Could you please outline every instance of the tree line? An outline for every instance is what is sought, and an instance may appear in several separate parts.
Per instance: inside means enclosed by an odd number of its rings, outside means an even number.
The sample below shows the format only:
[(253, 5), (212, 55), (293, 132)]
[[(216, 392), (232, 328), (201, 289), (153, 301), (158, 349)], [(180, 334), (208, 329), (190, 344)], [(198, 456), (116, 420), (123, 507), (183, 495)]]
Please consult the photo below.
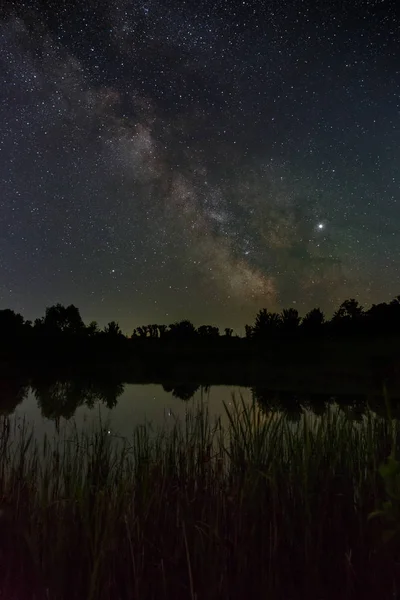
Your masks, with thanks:
[[(72, 304), (68, 306), (57, 304), (47, 308), (44, 316), (32, 322), (10, 309), (0, 310), (0, 335), (3, 340), (24, 337), (40, 339), (49, 337), (64, 338), (79, 337), (100, 340), (141, 340), (145, 339), (184, 340), (214, 340), (220, 338), (239, 338), (232, 328), (226, 328), (221, 332), (219, 328), (213, 325), (202, 325), (196, 328), (192, 322), (186, 319), (168, 325), (153, 324), (143, 325), (134, 329), (131, 335), (124, 335), (117, 321), (110, 321), (102, 330), (94, 320), (86, 325), (83, 321), (78, 308)], [(390, 302), (374, 304), (366, 311), (357, 300), (352, 298), (344, 301), (335, 312), (331, 319), (327, 319), (323, 311), (319, 308), (312, 309), (304, 317), (300, 316), (296, 308), (283, 309), (280, 313), (268, 311), (265, 307), (257, 312), (254, 323), (245, 325), (245, 338), (252, 340), (261, 340), (273, 337), (294, 337), (304, 335), (312, 337), (326, 334), (330, 335), (355, 334), (383, 334), (400, 333), (400, 295)]]

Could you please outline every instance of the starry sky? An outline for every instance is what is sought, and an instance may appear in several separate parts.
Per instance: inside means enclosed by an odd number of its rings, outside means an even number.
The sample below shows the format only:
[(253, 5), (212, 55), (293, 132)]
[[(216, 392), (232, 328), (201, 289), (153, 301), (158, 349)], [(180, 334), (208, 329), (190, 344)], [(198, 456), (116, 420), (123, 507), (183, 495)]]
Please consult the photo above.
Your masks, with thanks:
[(85, 321), (116, 319), (126, 333), (142, 323), (168, 323), (185, 318), (240, 330), (262, 306), (274, 311), (293, 306), (302, 314), (317, 305), (330, 314), (345, 298), (357, 297), (364, 306), (400, 295), (400, 171), (400, 20), (395, 0), (269, 0), (87, 0), (7, 2), (0, 13), (0, 308), (9, 307), (32, 319), (43, 314), (45, 307), (57, 302), (77, 304)]

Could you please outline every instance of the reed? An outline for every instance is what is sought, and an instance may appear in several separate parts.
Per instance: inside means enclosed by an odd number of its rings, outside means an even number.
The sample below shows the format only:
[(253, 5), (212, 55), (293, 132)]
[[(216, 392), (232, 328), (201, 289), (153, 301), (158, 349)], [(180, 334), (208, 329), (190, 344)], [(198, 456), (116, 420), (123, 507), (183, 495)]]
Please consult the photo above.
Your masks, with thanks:
[(137, 428), (129, 440), (114, 439), (102, 423), (96, 431), (71, 432), (38, 442), (28, 424), (2, 419), (0, 426), (0, 483), (1, 505), (0, 532), (0, 597), (11, 599), (155, 599), (332, 598), (393, 598), (399, 586), (399, 543), (395, 535), (389, 543), (383, 543), (381, 519), (367, 519), (385, 500), (385, 487), (378, 468), (399, 445), (399, 431), (391, 421), (368, 416), (360, 423), (353, 423), (332, 409), (316, 420), (306, 416), (293, 425), (282, 415), (265, 415), (255, 406), (235, 399), (226, 408), (228, 425), (210, 421), (207, 410), (201, 406), (184, 421), (156, 431), (149, 425)]

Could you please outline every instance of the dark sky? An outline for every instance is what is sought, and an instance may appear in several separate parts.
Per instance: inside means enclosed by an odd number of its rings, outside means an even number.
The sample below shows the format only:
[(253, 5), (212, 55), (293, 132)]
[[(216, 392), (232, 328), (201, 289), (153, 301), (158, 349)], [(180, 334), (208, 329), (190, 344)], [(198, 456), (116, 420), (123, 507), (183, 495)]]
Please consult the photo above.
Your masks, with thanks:
[(357, 297), (365, 306), (400, 295), (400, 168), (400, 32), (395, 0), (331, 0), (221, 1), (109, 0), (7, 3), (0, 20), (0, 308), (10, 307), (30, 318), (42, 315), (46, 306), (57, 302), (77, 304), (85, 321), (117, 319), (126, 333), (142, 323), (169, 323), (182, 318), (240, 329), (260, 308), (277, 309), (294, 306), (303, 314), (315, 305), (330, 313), (347, 297)]

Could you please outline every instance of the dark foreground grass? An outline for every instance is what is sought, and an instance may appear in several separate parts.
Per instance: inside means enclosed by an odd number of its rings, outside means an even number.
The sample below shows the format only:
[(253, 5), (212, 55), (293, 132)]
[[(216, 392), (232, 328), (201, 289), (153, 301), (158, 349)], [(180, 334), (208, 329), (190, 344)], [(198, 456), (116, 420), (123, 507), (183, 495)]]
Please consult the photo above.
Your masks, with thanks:
[(399, 598), (399, 545), (395, 534), (389, 541), (381, 541), (385, 527), (381, 518), (368, 519), (368, 515), (388, 498), (377, 469), (400, 440), (396, 428), (389, 422), (368, 417), (362, 424), (350, 422), (331, 411), (311, 427), (307, 419), (294, 427), (282, 417), (267, 418), (256, 409), (237, 402), (229, 410), (229, 427), (211, 424), (204, 409), (167, 432), (153, 433), (148, 427), (136, 429), (131, 442), (117, 443), (104, 430), (91, 434), (75, 434), (72, 438), (36, 444), (25, 425), (13, 429), (5, 419), (0, 434), (0, 487), (2, 511), (0, 522), (0, 597), (8, 599), (122, 599), (267, 599)]

